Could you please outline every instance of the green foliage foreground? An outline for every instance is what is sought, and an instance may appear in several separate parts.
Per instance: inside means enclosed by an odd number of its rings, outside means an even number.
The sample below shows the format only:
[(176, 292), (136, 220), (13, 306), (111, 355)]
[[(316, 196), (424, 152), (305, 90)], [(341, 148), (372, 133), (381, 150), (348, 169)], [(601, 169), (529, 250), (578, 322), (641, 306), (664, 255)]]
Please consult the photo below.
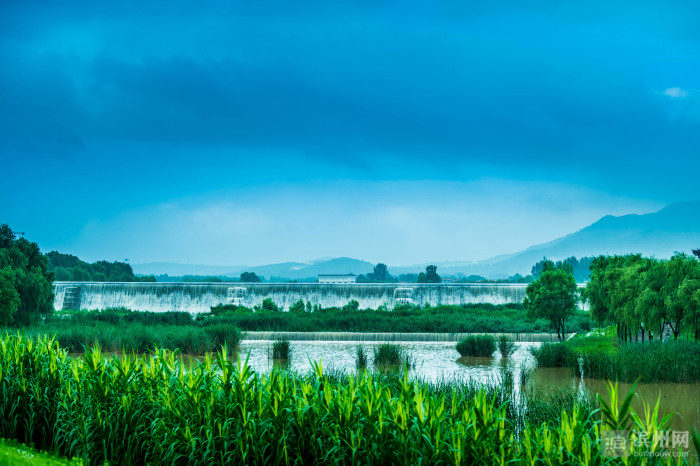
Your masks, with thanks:
[[(257, 375), (245, 364), (229, 362), (224, 354), (208, 355), (203, 363), (183, 363), (173, 353), (161, 350), (150, 356), (123, 355), (105, 358), (97, 348), (89, 349), (81, 359), (71, 359), (50, 337), (31, 340), (17, 335), (0, 338), (0, 436), (70, 457), (84, 458), (92, 464), (247, 464), (531, 464), (607, 464), (613, 461), (603, 455), (601, 436), (604, 422), (620, 425), (625, 422), (650, 434), (663, 427), (663, 421), (630, 417), (627, 400), (619, 411), (614, 404), (603, 420), (596, 420), (586, 406), (577, 402), (565, 411), (560, 411), (550, 423), (513, 421), (514, 406), (500, 389), (463, 390), (459, 385), (432, 388), (403, 376), (391, 384), (378, 375), (364, 371), (338, 380), (324, 373), (319, 363), (314, 373), (305, 376), (276, 370), (267, 375)], [(630, 464), (642, 464), (643, 458), (630, 458)], [(660, 451), (656, 442), (648, 447), (649, 451)], [(672, 457), (658, 462), (676, 463)]]

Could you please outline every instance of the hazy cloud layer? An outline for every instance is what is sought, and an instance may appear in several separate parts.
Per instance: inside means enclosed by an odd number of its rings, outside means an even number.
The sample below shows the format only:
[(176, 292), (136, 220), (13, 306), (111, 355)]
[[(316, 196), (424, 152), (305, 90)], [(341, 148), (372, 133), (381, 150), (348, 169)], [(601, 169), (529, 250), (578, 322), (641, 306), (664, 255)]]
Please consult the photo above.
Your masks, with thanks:
[[(425, 6), (390, 2), (308, 2), (303, 5), (280, 2), (185, 2), (101, 2), (4, 2), (0, 8), (0, 156), (10, 177), (0, 187), (0, 219), (51, 244), (98, 257), (113, 250), (119, 228), (164, 232), (185, 221), (198, 226), (179, 236), (160, 233), (163, 261), (187, 248), (213, 264), (214, 251), (188, 244), (196, 238), (215, 244), (221, 229), (261, 252), (274, 236), (260, 231), (287, 229), (319, 246), (293, 251), (293, 241), (275, 253), (296, 261), (326, 255), (353, 255), (364, 259), (355, 231), (336, 227), (348, 219), (385, 226), (367, 232), (377, 243), (396, 245), (395, 257), (409, 261), (431, 255), (437, 258), (471, 259), (484, 256), (478, 251), (504, 252), (551, 238), (554, 231), (566, 232), (595, 214), (615, 213), (700, 197), (696, 178), (700, 163), (700, 6), (695, 2), (514, 2), (475, 7), (458, 2), (433, 2)], [(380, 190), (410, 185), (415, 181), (427, 182), (437, 196), (426, 196), (419, 207), (382, 198)], [(493, 195), (499, 210), (483, 210), (493, 219), (519, 231), (518, 237), (494, 236), (489, 221), (474, 221), (480, 214), (451, 199), (463, 195), (473, 205), (489, 203)], [(454, 250), (457, 230), (469, 230), (468, 241), (485, 243), (480, 250)], [(538, 214), (555, 209), (569, 193), (578, 193), (562, 211), (571, 225)], [(513, 211), (505, 207), (502, 192), (459, 190), (471, 182), (512, 193)], [(305, 201), (281, 209), (291, 189)], [(295, 216), (317, 225), (316, 231), (294, 226)], [(332, 194), (342, 180), (357, 180), (341, 195)], [(206, 204), (183, 208), (192, 198)], [(378, 194), (366, 196), (364, 182)], [(401, 194), (409, 200), (416, 194), (410, 189)], [(336, 235), (325, 248), (325, 235)], [(540, 195), (554, 188), (559, 195)], [(247, 221), (222, 220), (230, 215)], [(413, 226), (407, 232), (393, 224)], [(335, 201), (318, 201), (317, 194)]]

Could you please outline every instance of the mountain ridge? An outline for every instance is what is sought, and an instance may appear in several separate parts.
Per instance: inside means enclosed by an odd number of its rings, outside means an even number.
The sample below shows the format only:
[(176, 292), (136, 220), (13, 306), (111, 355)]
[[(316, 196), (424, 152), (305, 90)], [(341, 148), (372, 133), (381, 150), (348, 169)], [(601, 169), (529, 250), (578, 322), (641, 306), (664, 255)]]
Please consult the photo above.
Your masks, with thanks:
[[(560, 260), (573, 256), (580, 257), (612, 254), (641, 253), (648, 256), (667, 257), (678, 251), (690, 253), (690, 249), (700, 247), (700, 201), (685, 201), (670, 204), (656, 212), (641, 214), (629, 214), (618, 216), (607, 215), (588, 226), (548, 242), (537, 244), (515, 253), (498, 255), (481, 261), (455, 261), (433, 262), (441, 274), (452, 275), (460, 273), (481, 275), (490, 278), (502, 278), (518, 273), (526, 275), (535, 263), (545, 257), (555, 260)], [(172, 264), (172, 270), (192, 270), (179, 275), (222, 275), (234, 277), (244, 271), (254, 272), (267, 278), (274, 276), (295, 279), (309, 278), (324, 273), (349, 273), (362, 274), (372, 272), (374, 264), (362, 260), (345, 257), (329, 259), (324, 258), (306, 262), (288, 262), (250, 267), (246, 266), (213, 266), (163, 263), (133, 264), (134, 270), (138, 274), (161, 273), (153, 270), (163, 270)], [(416, 273), (424, 270), (426, 263), (400, 267), (388, 267), (393, 276), (404, 273)]]

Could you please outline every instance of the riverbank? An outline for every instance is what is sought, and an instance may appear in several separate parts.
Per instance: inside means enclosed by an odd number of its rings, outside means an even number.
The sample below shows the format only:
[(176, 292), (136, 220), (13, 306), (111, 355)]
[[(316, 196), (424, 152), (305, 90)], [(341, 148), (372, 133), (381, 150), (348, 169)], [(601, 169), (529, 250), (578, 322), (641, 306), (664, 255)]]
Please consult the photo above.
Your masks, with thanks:
[(700, 343), (693, 340), (683, 338), (660, 341), (619, 344), (615, 334), (613, 327), (577, 336), (564, 343), (546, 343), (532, 351), (539, 367), (567, 367), (573, 370), (577, 375), (591, 378), (615, 380), (626, 382), (654, 382), (691, 383), (700, 381)]

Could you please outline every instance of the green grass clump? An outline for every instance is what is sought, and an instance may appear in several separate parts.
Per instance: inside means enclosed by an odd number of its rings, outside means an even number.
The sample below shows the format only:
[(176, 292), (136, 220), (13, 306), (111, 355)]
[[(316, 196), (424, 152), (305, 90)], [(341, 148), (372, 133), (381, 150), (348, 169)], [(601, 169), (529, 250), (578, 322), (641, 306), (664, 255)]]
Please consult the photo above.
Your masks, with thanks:
[[(408, 376), (365, 371), (355, 374), (326, 374), (319, 363), (309, 375), (277, 370), (265, 375), (256, 375), (246, 363), (230, 361), (226, 354), (207, 355), (202, 362), (184, 362), (171, 352), (159, 350), (150, 355), (105, 356), (98, 348), (89, 348), (81, 358), (71, 358), (50, 338), (30, 339), (20, 335), (0, 337), (0, 436), (94, 464), (186, 464), (190, 465), (253, 464), (613, 464), (604, 454), (601, 430), (612, 425), (649, 434), (667, 428), (659, 415), (638, 417), (629, 409), (632, 392), (619, 406), (616, 401), (593, 414), (586, 403), (565, 400), (566, 410), (539, 411), (548, 418), (539, 423), (529, 419), (518, 406), (528, 405), (530, 398), (515, 404), (515, 392), (503, 387), (445, 382), (427, 385)], [(642, 447), (657, 464), (688, 464), (693, 458), (654, 455), (662, 449), (656, 441)], [(617, 387), (611, 387), (610, 399), (617, 401)], [(694, 434), (693, 442), (700, 446), (700, 439)]]
[(356, 348), (356, 368), (362, 370), (367, 368), (368, 364), (368, 358), (364, 348), (359, 344)]
[(19, 442), (4, 439), (0, 439), (0, 464), (7, 466), (59, 466), (63, 465), (74, 466), (81, 466), (85, 463), (79, 459), (74, 459), (62, 458), (44, 452), (40, 452), (26, 445), (20, 444)]
[(497, 344), (498, 350), (502, 358), (507, 358), (511, 356), (516, 350), (515, 342), (506, 335), (501, 335), (498, 340)]
[(398, 368), (404, 366), (408, 369), (411, 369), (415, 367), (415, 362), (412, 357), (406, 349), (399, 345), (388, 343), (384, 343), (374, 347), (374, 356), (373, 363), (376, 368)]
[(529, 350), (536, 360), (539, 367), (574, 367), (577, 363), (577, 356), (566, 343), (544, 343), (538, 347), (533, 347)]
[(289, 360), (291, 356), (291, 345), (289, 340), (285, 338), (278, 338), (273, 342), (272, 351), (272, 355), (273, 359), (278, 359)]
[(457, 343), (456, 348), (462, 357), (471, 356), (485, 357), (492, 356), (496, 349), (496, 345), (494, 337), (489, 335), (472, 335), (463, 339)]

